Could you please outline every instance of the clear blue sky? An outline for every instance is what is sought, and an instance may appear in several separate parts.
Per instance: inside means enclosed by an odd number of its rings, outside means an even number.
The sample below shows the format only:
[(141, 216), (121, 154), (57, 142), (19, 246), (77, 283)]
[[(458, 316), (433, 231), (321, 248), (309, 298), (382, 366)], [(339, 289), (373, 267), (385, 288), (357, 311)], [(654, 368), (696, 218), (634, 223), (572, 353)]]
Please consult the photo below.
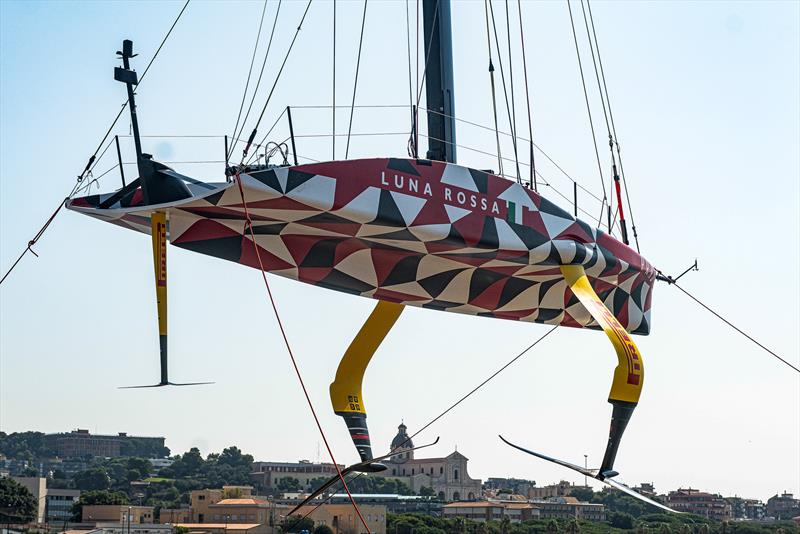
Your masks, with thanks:
[[(684, 285), (793, 362), (799, 365), (800, 272), (800, 5), (796, 2), (597, 2), (593, 7), (643, 253), (667, 273), (680, 271), (698, 257), (701, 271), (686, 276)], [(293, 375), (257, 271), (170, 247), (170, 353), (174, 380), (216, 380), (214, 387), (123, 391), (116, 386), (153, 382), (157, 375), (157, 340), (148, 238), (64, 211), (38, 245), (0, 289), (0, 428), (4, 431), (74, 429), (164, 436), (175, 453), (197, 445), (205, 454), (234, 443), (263, 460), (317, 459), (319, 439)], [(652, 335), (637, 340), (648, 364), (645, 389), (616, 464), (626, 482), (653, 481), (660, 492), (683, 486), (764, 499), (785, 489), (800, 494), (800, 377), (735, 334), (671, 287), (655, 287)], [(5, 270), (69, 189), (124, 99), (124, 88), (111, 77), (122, 38), (134, 39), (141, 73), (183, 2), (4, 2), (0, 4), (0, 265)], [(543, 483), (576, 476), (503, 447), (498, 433), (543, 452), (575, 461), (599, 462), (607, 434), (610, 406), (605, 402), (615, 359), (602, 333), (563, 329), (418, 439), (443, 438), (432, 454), (448, 454), (455, 446), (469, 458), (472, 476), (522, 476)], [(366, 377), (365, 396), (376, 450), (385, 450), (402, 417), (413, 432), (548, 328), (409, 308), (381, 347)], [(258, 2), (193, 2), (140, 88), (138, 100), (143, 134), (225, 134), (233, 130), (262, 4)], [(563, 2), (523, 2), (536, 141), (565, 169), (593, 192), (600, 189), (566, 7)], [(327, 390), (340, 356), (372, 306), (370, 301), (272, 277), (274, 289), (292, 343), (339, 461), (349, 463), (357, 458), (342, 421), (330, 411)], [(404, 2), (373, 2), (368, 11), (358, 96), (361, 104), (406, 104), (408, 97)], [(331, 103), (331, 2), (315, 0), (264, 121), (268, 128), (283, 106)], [(453, 3), (457, 115), (473, 122), (491, 124), (483, 2)], [(362, 3), (339, 1), (337, 104), (350, 104)], [(166, 161), (219, 160), (224, 149), (218, 140), (146, 139), (144, 148)], [(259, 103), (263, 101), (305, 4), (284, 2)], [(406, 111), (356, 112), (354, 132), (406, 131)], [(353, 139), (350, 156), (406, 154), (404, 136)], [(327, 111), (297, 110), (294, 121), (299, 134), (330, 133), (332, 119)], [(459, 143), (493, 153), (492, 134), (461, 125)], [(313, 159), (330, 159), (330, 140), (303, 138), (298, 151)], [(174, 165), (179, 171), (204, 179), (221, 179), (222, 165)], [(514, 50), (518, 126), (526, 130), (519, 49)], [(461, 149), (459, 162), (480, 168), (497, 167), (492, 157)], [(568, 195), (570, 184), (545, 163), (540, 172)], [(114, 171), (100, 181), (103, 191), (119, 187)], [(337, 131), (346, 132), (347, 110), (337, 116)], [(265, 25), (270, 26), (277, 2), (269, 0)], [(97, 167), (100, 172), (114, 164), (111, 152)], [(113, 133), (128, 134), (127, 114)], [(132, 143), (125, 139), (126, 160), (131, 161)]]

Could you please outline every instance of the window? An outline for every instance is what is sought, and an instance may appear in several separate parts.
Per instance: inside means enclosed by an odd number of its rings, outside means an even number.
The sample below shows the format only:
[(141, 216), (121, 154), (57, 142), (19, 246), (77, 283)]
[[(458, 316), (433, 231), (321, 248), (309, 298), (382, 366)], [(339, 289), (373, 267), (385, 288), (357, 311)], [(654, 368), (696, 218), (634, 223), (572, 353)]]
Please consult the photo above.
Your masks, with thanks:
[(454, 479), (457, 480), (459, 479), (459, 476), (458, 469), (454, 469)]
[(416, 469), (412, 468), (411, 473), (413, 475), (415, 474), (415, 470)]
[(443, 467), (440, 467), (440, 474), (443, 474)]

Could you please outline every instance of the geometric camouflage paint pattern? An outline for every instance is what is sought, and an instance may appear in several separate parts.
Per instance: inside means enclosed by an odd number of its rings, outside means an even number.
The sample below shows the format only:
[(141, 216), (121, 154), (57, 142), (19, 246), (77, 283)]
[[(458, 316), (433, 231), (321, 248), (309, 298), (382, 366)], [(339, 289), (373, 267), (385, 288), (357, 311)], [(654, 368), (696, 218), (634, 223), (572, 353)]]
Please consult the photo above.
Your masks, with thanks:
[[(582, 265), (594, 290), (630, 334), (649, 334), (651, 294), (656, 271), (641, 255), (611, 236), (583, 222), (531, 190), (513, 181), (459, 165), (425, 160), (382, 158), (340, 161), (265, 169), (240, 175), (264, 269), (278, 275), (343, 292), (420, 307), (483, 316), (576, 327), (599, 327), (568, 287), (558, 265)], [(157, 207), (168, 214), (170, 242), (178, 247), (259, 268), (236, 183), (207, 184), (189, 181), (193, 197)], [(149, 234), (151, 206), (141, 206), (141, 190), (133, 184), (114, 193), (69, 200), (67, 208)]]

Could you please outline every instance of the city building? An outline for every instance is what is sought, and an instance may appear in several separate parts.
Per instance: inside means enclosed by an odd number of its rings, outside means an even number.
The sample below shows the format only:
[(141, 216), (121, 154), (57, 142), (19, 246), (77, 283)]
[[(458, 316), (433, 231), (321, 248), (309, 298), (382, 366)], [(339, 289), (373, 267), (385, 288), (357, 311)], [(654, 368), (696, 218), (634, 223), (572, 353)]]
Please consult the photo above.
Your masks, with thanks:
[(724, 499), (731, 505), (732, 516), (734, 519), (745, 520), (762, 520), (766, 515), (766, 506), (762, 501), (755, 499), (746, 499), (738, 497), (728, 497)]
[(10, 477), (27, 489), (33, 496), (37, 504), (36, 515), (34, 519), (36, 523), (69, 521), (72, 515), (71, 510), (73, 504), (77, 500), (81, 493), (79, 490), (47, 488), (47, 479), (43, 477)]
[(246, 524), (204, 523), (200, 524), (196, 523), (183, 523), (179, 524), (174, 524), (171, 526), (188, 530), (190, 534), (279, 534), (279, 529), (261, 524)]
[(3, 455), (0, 455), (0, 473), (4, 476), (21, 476), (33, 465), (26, 460), (12, 459), (7, 458)]
[(72, 516), (72, 508), (79, 498), (82, 491), (73, 489), (61, 489), (47, 488), (46, 493), (46, 520), (49, 522), (67, 522), (71, 520)]
[(46, 478), (38, 477), (10, 477), (14, 480), (26, 488), (32, 494), (37, 506), (36, 515), (33, 522), (38, 523), (44, 523), (46, 516), (46, 496), (47, 492), (46, 483)]
[(477, 500), (481, 497), (482, 483), (480, 479), (473, 479), (468, 475), (467, 468), (468, 459), (456, 450), (448, 456), (441, 458), (418, 459), (414, 457), (413, 444), (407, 433), (407, 427), (401, 423), (398, 428), (398, 433), (391, 442), (390, 450), (407, 451), (390, 458), (386, 463), (388, 469), (376, 475), (398, 479), (407, 484), (415, 493), (419, 493), (422, 487), (431, 488), (441, 501)]
[(176, 508), (176, 509), (160, 508), (158, 522), (162, 524), (192, 523), (192, 513), (191, 508)]
[(800, 499), (795, 499), (791, 493), (784, 492), (783, 494), (777, 494), (767, 500), (766, 507), (766, 512), (767, 516), (780, 520), (788, 520), (800, 515)]
[(563, 497), (570, 496), (573, 489), (583, 489), (587, 486), (576, 486), (569, 482), (563, 480), (558, 483), (540, 487), (533, 486), (528, 489), (527, 493), (528, 499), (545, 499), (553, 497)]
[(445, 519), (463, 518), (478, 522), (493, 521), (501, 521), (505, 516), (510, 522), (515, 523), (533, 519), (539, 519), (540, 511), (537, 505), (527, 502), (481, 501), (473, 502), (456, 502), (442, 506), (442, 514)]
[(513, 494), (528, 495), (530, 489), (536, 486), (536, 481), (512, 478), (503, 478), (493, 477), (488, 479), (484, 484), (485, 489), (498, 491), (503, 490), (510, 490)]
[(633, 488), (634, 490), (643, 495), (650, 498), (653, 498), (657, 496), (653, 483), (641, 483)]
[(127, 447), (135, 444), (139, 446), (144, 444), (153, 450), (163, 450), (165, 446), (165, 437), (150, 437), (128, 436), (126, 432), (121, 432), (116, 435), (91, 435), (88, 430), (80, 429), (66, 433), (47, 434), (44, 438), (45, 446), (61, 458), (78, 458), (94, 456), (105, 457), (114, 457), (121, 456)]
[(154, 523), (154, 508), (151, 506), (107, 505), (82, 505), (82, 522), (95, 524), (102, 523), (123, 523), (132, 525), (137, 524), (150, 524)]
[(667, 496), (667, 506), (677, 511), (690, 513), (720, 521), (728, 521), (733, 517), (731, 505), (720, 495), (703, 492), (690, 488), (679, 488), (678, 490), (670, 492)]
[[(384, 494), (354, 494), (351, 496), (360, 504), (379, 504), (385, 506), (388, 512), (393, 514), (412, 513), (430, 515), (436, 517), (441, 516), (442, 512), (443, 503), (426, 497), (414, 495)], [(348, 494), (334, 494), (329, 498), (329, 502), (335, 504), (345, 504), (350, 503)]]
[(235, 523), (266, 524), (273, 526), (280, 522), (280, 516), (286, 513), (291, 508), (270, 501), (250, 497), (242, 498), (224, 499), (208, 506), (209, 514), (206, 518), (209, 522), (218, 523)]
[[(285, 479), (298, 479), (301, 489), (308, 489), (312, 480), (323, 478), (328, 479), (337, 475), (337, 470), (333, 463), (313, 463), (307, 460), (301, 460), (297, 462), (266, 462), (262, 461), (254, 462), (251, 477), (254, 484), (261, 488), (274, 490), (278, 489), (280, 483)], [(346, 468), (341, 464), (340, 469)]]
[[(315, 527), (321, 525), (326, 525), (333, 529), (334, 534), (366, 534), (364, 527), (351, 505), (347, 504), (324, 504), (318, 507), (314, 505), (307, 505), (300, 508), (292, 517), (302, 517), (307, 515), (314, 520)], [(375, 534), (386, 534), (386, 507), (382, 505), (359, 505), (360, 511), (371, 532)]]
[(252, 486), (225, 486), (220, 489), (211, 489), (195, 490), (190, 493), (191, 523), (211, 523), (211, 506), (216, 504), (225, 499), (233, 499), (252, 498)]
[(65, 478), (70, 478), (75, 474), (91, 467), (91, 460), (85, 458), (63, 458), (53, 457), (51, 458), (41, 458), (38, 467), (40, 476), (53, 477), (58, 471)]
[(172, 534), (173, 529), (173, 525), (167, 525), (148, 523), (137, 524), (133, 523), (129, 524), (127, 521), (117, 523), (113, 522), (101, 523), (96, 524), (95, 529), (90, 532), (101, 534)]
[(542, 500), (535, 500), (533, 502), (539, 510), (539, 518), (544, 519), (578, 519), (602, 522), (606, 517), (604, 504), (580, 502), (574, 497), (570, 496), (557, 496)]

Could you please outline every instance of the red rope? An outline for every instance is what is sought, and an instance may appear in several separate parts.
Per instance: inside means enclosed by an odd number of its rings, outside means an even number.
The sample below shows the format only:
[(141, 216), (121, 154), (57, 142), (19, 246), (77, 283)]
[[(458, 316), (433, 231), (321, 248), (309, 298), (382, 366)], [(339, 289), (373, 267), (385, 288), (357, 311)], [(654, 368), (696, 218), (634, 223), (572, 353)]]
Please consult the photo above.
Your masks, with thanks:
[(280, 330), (283, 340), (291, 359), (296, 374), (314, 419), (329, 455), (351, 503), (368, 534), (371, 534), (370, 529), (361, 513), (359, 508), (352, 495), (348, 487), (323, 430), (305, 385), (282, 323), (276, 304), (273, 297), (260, 254), (244, 194), (239, 173), (235, 174), (235, 180), (238, 186), (244, 209), (246, 220), (253, 243), (254, 248), (268, 296)]

